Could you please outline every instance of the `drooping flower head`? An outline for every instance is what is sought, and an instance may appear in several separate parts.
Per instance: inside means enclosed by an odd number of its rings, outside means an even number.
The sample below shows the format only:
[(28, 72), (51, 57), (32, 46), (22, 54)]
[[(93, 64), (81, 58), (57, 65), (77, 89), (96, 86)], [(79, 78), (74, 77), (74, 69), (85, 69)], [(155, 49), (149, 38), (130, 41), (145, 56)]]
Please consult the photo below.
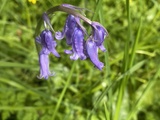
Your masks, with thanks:
[(98, 48), (95, 41), (93, 40), (91, 39), (93, 39), (91, 35), (86, 42), (86, 48), (87, 54), (89, 57), (91, 61), (95, 66), (96, 67), (100, 70), (103, 70), (101, 69), (105, 66), (104, 65), (103, 63), (99, 61), (98, 54)]
[[(65, 36), (67, 45), (71, 46), (73, 48), (70, 50), (65, 50), (66, 55), (67, 54), (71, 54), (70, 59), (73, 60), (77, 60), (78, 58), (82, 60), (87, 59), (85, 58), (89, 57), (91, 61), (95, 66), (97, 68), (101, 71), (104, 66), (104, 64), (99, 60), (98, 55), (98, 50), (106, 51), (105, 47), (103, 46), (104, 40), (108, 33), (107, 31), (100, 23), (92, 21), (82, 14), (83, 10), (88, 10), (82, 8), (67, 4), (61, 4), (63, 5), (56, 6), (47, 10), (48, 11), (44, 12), (42, 16), (44, 23), (45, 31), (44, 29), (36, 39), (37, 43), (39, 43), (40, 44), (42, 48), (39, 54), (40, 74), (39, 78), (43, 78), (48, 79), (48, 77), (54, 75), (54, 74), (50, 72), (49, 67), (49, 59), (48, 57), (51, 52), (55, 57), (60, 57), (60, 56), (56, 50), (57, 43), (54, 39), (54, 37), (58, 40), (62, 40)], [(48, 16), (49, 15), (56, 11), (61, 11), (65, 12), (69, 14), (67, 18), (63, 29), (62, 32), (58, 31), (59, 32), (54, 32), (52, 25)], [(81, 23), (81, 21), (83, 21), (93, 28), (89, 38), (85, 41), (85, 34), (87, 37), (89, 36), (86, 31), (84, 27)], [(34, 34), (37, 36), (37, 34), (36, 33), (39, 33), (42, 21), (40, 20), (39, 24), (41, 24), (35, 29), (38, 31)], [(53, 38), (52, 31), (54, 35), (55, 34)]]
[(49, 76), (53, 76), (54, 74), (55, 73), (51, 73), (49, 69), (49, 59), (48, 57), (50, 53), (51, 53), (57, 57), (61, 57), (60, 56), (56, 50), (55, 48), (57, 44), (56, 43), (54, 40), (53, 35), (52, 37), (52, 32), (49, 30), (43, 30), (40, 35), (41, 36), (36, 37), (36, 42), (40, 43), (42, 48), (39, 54), (39, 59), (40, 71), (40, 75), (37, 77), (40, 79), (45, 78), (43, 79), (48, 79)]
[(43, 48), (41, 52), (44, 52), (44, 54), (47, 50), (50, 54), (50, 52), (57, 57), (61, 57), (60, 56), (56, 50), (55, 48), (57, 45), (55, 40), (54, 42), (54, 39), (52, 35), (52, 32), (51, 31), (46, 29), (47, 30), (43, 30), (40, 35), (39, 37), (36, 37), (36, 41), (41, 44), (42, 48)]
[(68, 15), (68, 17), (67, 17), (65, 25), (62, 32), (58, 31), (58, 33), (57, 31), (55, 35), (56, 39), (60, 40), (64, 38), (65, 36), (66, 38), (66, 43), (69, 45), (73, 44), (72, 43), (71, 38), (75, 27), (77, 27), (77, 24), (74, 16), (72, 15)]
[(69, 15), (66, 21), (66, 25), (64, 29), (65, 29), (66, 43), (69, 45), (73, 44), (72, 43), (72, 39), (71, 41), (73, 33), (75, 28), (78, 26), (74, 16), (73, 15)]
[(72, 15), (68, 15), (67, 20), (66, 18), (66, 23), (62, 32), (56, 32), (55, 38), (56, 37), (58, 39), (62, 39), (64, 36), (66, 39), (66, 43), (71, 46), (72, 46), (72, 50), (65, 50), (65, 53), (68, 54), (74, 54), (70, 56), (70, 59), (75, 60), (77, 60), (79, 58), (82, 60), (86, 59), (86, 57), (84, 53), (83, 54), (84, 48), (83, 49), (84, 45), (83, 47), (84, 42), (84, 38), (85, 30), (80, 23), (80, 19), (79, 18)]
[(104, 40), (105, 38), (108, 34), (107, 30), (99, 23), (97, 22), (92, 22), (92, 28), (93, 34), (93, 38), (96, 44), (102, 51), (106, 51), (103, 45)]
[(74, 55), (70, 56), (70, 59), (75, 60), (77, 60), (79, 58), (82, 60), (86, 59), (86, 57), (84, 53), (84, 34), (80, 27), (76, 27), (75, 29), (74, 27), (74, 31), (73, 34), (71, 38), (72, 44), (72, 50), (65, 50), (65, 53), (68, 54), (72, 54)]
[(54, 76), (55, 74), (56, 73), (51, 73), (49, 69), (49, 61), (48, 54), (44, 54), (42, 51), (39, 55), (39, 59), (40, 71), (40, 75), (37, 77), (40, 79), (45, 78), (43, 79), (48, 79), (49, 76)]

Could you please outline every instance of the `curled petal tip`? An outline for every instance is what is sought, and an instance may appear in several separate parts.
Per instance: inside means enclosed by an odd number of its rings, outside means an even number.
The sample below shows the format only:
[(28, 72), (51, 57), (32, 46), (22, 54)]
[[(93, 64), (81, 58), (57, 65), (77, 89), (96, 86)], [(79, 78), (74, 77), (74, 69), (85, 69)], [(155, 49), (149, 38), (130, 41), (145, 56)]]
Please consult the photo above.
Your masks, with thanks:
[(73, 54), (73, 51), (71, 50), (64, 50), (64, 53), (69, 54)]
[(43, 79), (43, 77), (46, 81), (49, 77), (50, 76), (55, 76), (56, 73), (55, 72), (51, 72), (48, 76), (38, 75), (37, 78), (39, 79)]
[(94, 67), (99, 68), (97, 69), (102, 70), (104, 66), (104, 63), (100, 62), (99, 64)]
[(62, 40), (64, 37), (64, 33), (63, 33), (59, 31), (58, 30), (55, 34), (55, 38), (58, 40)]
[(70, 56), (70, 59), (72, 60), (76, 60), (80, 57), (76, 54), (72, 54), (74, 55)]
[(83, 53), (80, 57), (81, 60), (85, 60), (87, 58)]
[(53, 50), (51, 51), (54, 56), (59, 57), (60, 57), (60, 56), (56, 50)]
[(106, 52), (107, 51), (105, 47), (103, 45), (99, 45), (101, 46), (98, 46), (101, 51)]

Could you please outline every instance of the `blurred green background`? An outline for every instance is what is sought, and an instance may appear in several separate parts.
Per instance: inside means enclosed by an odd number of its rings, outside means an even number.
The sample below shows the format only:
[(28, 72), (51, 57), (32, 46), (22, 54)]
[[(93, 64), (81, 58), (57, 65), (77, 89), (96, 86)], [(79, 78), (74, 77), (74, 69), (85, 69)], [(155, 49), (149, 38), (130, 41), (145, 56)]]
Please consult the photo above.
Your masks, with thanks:
[[(26, 0), (0, 0), (0, 120), (84, 120), (160, 120), (160, 60), (160, 0), (84, 0), (38, 0), (36, 4), (32, 4)], [(68, 56), (63, 53), (64, 49), (71, 48), (65, 44), (65, 40), (57, 41), (57, 50), (60, 54), (61, 58), (56, 58), (52, 55), (50, 55), (50, 69), (56, 73), (56, 75), (48, 79), (50, 80), (37, 79), (37, 75), (39, 75), (38, 55), (36, 49), (34, 39), (34, 35), (37, 22), (41, 17), (42, 13), (51, 7), (64, 3), (67, 3), (91, 10), (93, 12), (85, 11), (84, 13), (88, 18), (101, 23), (108, 30), (109, 35), (105, 40), (105, 45), (107, 49), (106, 53), (99, 52), (99, 59), (106, 64), (102, 71), (97, 70), (89, 60), (81, 61), (71, 61)], [(57, 12), (50, 16), (53, 27), (56, 31), (62, 30), (67, 14), (61, 12)]]

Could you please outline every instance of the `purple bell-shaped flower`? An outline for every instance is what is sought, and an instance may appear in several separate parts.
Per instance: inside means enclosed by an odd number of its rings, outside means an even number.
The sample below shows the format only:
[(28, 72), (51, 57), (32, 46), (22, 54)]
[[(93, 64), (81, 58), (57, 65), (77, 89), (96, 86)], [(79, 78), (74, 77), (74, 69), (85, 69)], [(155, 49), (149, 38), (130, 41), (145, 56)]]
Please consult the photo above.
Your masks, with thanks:
[(96, 67), (100, 70), (102, 70), (103, 66), (104, 68), (104, 63), (100, 62), (98, 56), (98, 48), (95, 41), (92, 40), (92, 36), (90, 36), (86, 42), (86, 48), (87, 54), (91, 61), (95, 66)]
[(92, 22), (92, 28), (93, 34), (93, 38), (96, 44), (102, 51), (106, 51), (105, 46), (104, 48), (103, 43), (105, 38), (108, 34), (107, 30), (99, 23), (97, 22)]
[(57, 57), (61, 57), (60, 56), (56, 50), (55, 48), (57, 44), (56, 45), (56, 41), (54, 41), (54, 39), (50, 30), (43, 30), (40, 35), (41, 36), (36, 37), (36, 43), (37, 41), (40, 45), (41, 43), (42, 48), (39, 55), (39, 59), (40, 71), (40, 75), (37, 77), (40, 79), (45, 78), (43, 79), (48, 79), (49, 76), (52, 76), (56, 73), (51, 73), (49, 69), (49, 59), (48, 57), (50, 53), (51, 53)]
[(77, 23), (75, 17), (72, 15), (68, 15), (68, 17), (67, 17), (65, 25), (63, 30), (61, 33), (60, 31), (56, 32), (55, 37), (57, 40), (60, 40), (64, 38), (65, 36), (66, 38), (66, 43), (69, 45), (73, 44), (72, 43), (71, 38), (74, 31), (75, 27), (77, 27)]
[(48, 79), (49, 76), (54, 76), (55, 73), (51, 73), (49, 69), (49, 61), (48, 54), (45, 54), (41, 52), (39, 55), (39, 59), (40, 69), (40, 75), (37, 77), (40, 79), (45, 78), (43, 79)]
[(45, 50), (46, 53), (46, 51), (50, 52), (57, 57), (61, 57), (60, 56), (56, 50), (55, 48), (57, 45), (55, 40), (54, 42), (54, 39), (52, 35), (52, 32), (49, 30), (43, 30), (40, 35), (39, 37), (36, 37), (36, 41), (42, 45), (42, 48), (46, 48), (41, 50), (43, 51), (42, 52)]
[(71, 39), (72, 41), (72, 50), (65, 50), (65, 53), (68, 54), (72, 54), (74, 55), (70, 56), (70, 59), (75, 60), (77, 60), (79, 58), (82, 60), (86, 59), (86, 57), (84, 53), (84, 34), (82, 30), (81, 31), (80, 27), (78, 27), (74, 29), (74, 32)]

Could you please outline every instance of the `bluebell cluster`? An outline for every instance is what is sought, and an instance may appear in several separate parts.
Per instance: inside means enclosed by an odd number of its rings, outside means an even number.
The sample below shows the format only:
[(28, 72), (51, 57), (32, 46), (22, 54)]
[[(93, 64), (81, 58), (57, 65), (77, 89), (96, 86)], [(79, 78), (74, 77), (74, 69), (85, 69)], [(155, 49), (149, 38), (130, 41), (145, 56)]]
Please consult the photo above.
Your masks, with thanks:
[[(76, 59), (84, 60), (88, 58), (89, 58), (94, 65), (94, 66), (100, 70), (104, 67), (104, 63), (101, 62), (98, 57), (98, 51), (99, 49), (104, 52), (106, 51), (106, 50), (103, 44), (105, 38), (108, 34), (107, 30), (103, 27), (100, 23), (92, 21), (86, 21), (89, 19), (85, 19), (84, 15), (82, 20), (81, 17), (83, 15), (76, 14), (78, 12), (73, 12), (74, 14), (69, 14), (66, 20), (64, 27), (62, 31), (52, 32), (53, 29), (48, 16), (45, 12), (43, 16), (45, 28), (40, 34), (40, 35), (36, 37), (36, 42), (40, 44), (41, 46), (41, 50), (39, 53), (39, 55), (40, 75), (38, 77), (39, 79), (43, 78), (47, 80), (49, 76), (53, 76), (55, 73), (50, 72), (49, 67), (49, 57), (48, 57), (51, 52), (55, 57), (60, 57), (59, 53), (56, 50), (57, 42), (53, 39), (61, 40), (65, 38), (66, 42), (66, 44), (72, 47), (72, 49), (70, 50), (64, 50), (64, 53), (69, 54), (70, 54), (70, 59), (73, 60), (78, 60)], [(81, 23), (81, 20), (85, 21), (83, 22), (88, 22), (92, 29), (91, 34), (90, 32), (89, 36), (85, 28)], [(77, 11), (75, 10), (80, 9), (78, 7), (66, 4), (63, 4), (64, 7), (67, 7), (66, 12), (69, 8), (69, 10)], [(87, 38), (85, 41), (85, 36), (87, 36)], [(50, 27), (46, 27), (47, 24)]]

